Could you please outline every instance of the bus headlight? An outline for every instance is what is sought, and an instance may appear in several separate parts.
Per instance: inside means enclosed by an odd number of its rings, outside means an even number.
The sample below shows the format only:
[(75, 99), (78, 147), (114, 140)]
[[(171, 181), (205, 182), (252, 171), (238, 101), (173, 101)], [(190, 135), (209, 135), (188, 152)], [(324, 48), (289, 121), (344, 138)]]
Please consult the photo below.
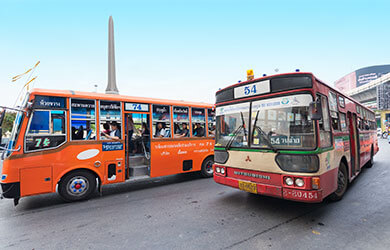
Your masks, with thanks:
[(216, 167), (216, 171), (217, 173), (221, 173), (221, 171), (220, 167)]
[(304, 155), (280, 154), (276, 156), (276, 161), (279, 167), (283, 170), (289, 172), (295, 172), (314, 173), (318, 171), (319, 167), (319, 160), (317, 156), (318, 155)]
[(286, 185), (291, 186), (295, 183), (294, 182), (292, 178), (290, 177), (286, 177), (284, 181)]
[(221, 174), (225, 174), (225, 169), (224, 168), (220, 168), (222, 169), (220, 170)]
[(304, 185), (304, 180), (300, 178), (296, 178), (295, 181), (295, 185), (299, 187), (303, 187)]

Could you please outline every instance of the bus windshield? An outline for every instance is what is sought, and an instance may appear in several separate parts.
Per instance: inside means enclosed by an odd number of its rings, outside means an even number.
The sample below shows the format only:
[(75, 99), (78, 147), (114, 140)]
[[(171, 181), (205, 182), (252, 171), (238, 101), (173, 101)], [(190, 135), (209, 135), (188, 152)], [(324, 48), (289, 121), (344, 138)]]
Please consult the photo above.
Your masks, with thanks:
[[(217, 108), (217, 125), (216, 146), (222, 146), (226, 147), (230, 139), (232, 139), (231, 147), (243, 147), (262, 148), (275, 150), (275, 148), (288, 149), (293, 148), (314, 149), (316, 144), (314, 124), (309, 115), (309, 105), (313, 99), (310, 94), (298, 94), (286, 96), (264, 99), (246, 103), (236, 104)], [(250, 104), (251, 106), (251, 124), (248, 136), (245, 136), (245, 130), (236, 131), (234, 139), (232, 132), (242, 124), (240, 117), (241, 113), (244, 114), (244, 120), (248, 119)], [(249, 122), (245, 121), (246, 128), (248, 128)]]
[(215, 146), (227, 147), (228, 145), (234, 147), (248, 147), (248, 138), (249, 112), (250, 102), (245, 103), (230, 105), (216, 108), (216, 115), (217, 119), (216, 126), (217, 130), (216, 137), (216, 142)]
[[(19, 134), (23, 119), (24, 115), (24, 111), (16, 111), (13, 109), (7, 109), (3, 116), (7, 115), (5, 114), (10, 114), (10, 116), (14, 116), (15, 118), (13, 122), (12, 130), (11, 131), (11, 135), (8, 142), (8, 145), (6, 145), (7, 150), (4, 151), (5, 156), (9, 156), (14, 148), (16, 143), (17, 137)], [(21, 105), (16, 105), (16, 109), (20, 110), (25, 108), (26, 107), (29, 96), (28, 92), (26, 95), (20, 104)], [(11, 114), (14, 113), (14, 115)]]

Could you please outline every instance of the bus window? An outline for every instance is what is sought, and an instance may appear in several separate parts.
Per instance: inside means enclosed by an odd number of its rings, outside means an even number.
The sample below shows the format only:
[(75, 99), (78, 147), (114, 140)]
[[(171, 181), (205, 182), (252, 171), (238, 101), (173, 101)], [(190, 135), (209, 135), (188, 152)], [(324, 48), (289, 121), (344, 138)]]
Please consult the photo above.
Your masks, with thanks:
[(211, 109), (208, 109), (208, 136), (213, 137), (215, 136), (215, 127), (216, 129), (215, 122), (215, 111)]
[(170, 107), (167, 105), (153, 105), (153, 109), (152, 107), (153, 113), (153, 119), (152, 123), (153, 129), (153, 137), (158, 138), (167, 138), (171, 137), (171, 126), (170, 111)]
[(95, 106), (95, 101), (91, 100), (71, 99), (71, 140), (96, 140), (96, 127)]
[(121, 122), (121, 104), (120, 102), (108, 101), (100, 101), (100, 114), (99, 119), (100, 117), (99, 127), (101, 132), (100, 139), (104, 140), (106, 139), (110, 139), (117, 138), (121, 139), (121, 127), (122, 129)]
[(346, 131), (347, 129), (346, 117), (345, 113), (340, 112), (340, 126), (342, 131)]
[(173, 107), (173, 111), (174, 129), (174, 137), (189, 137), (190, 134), (189, 129), (189, 108), (187, 107)]
[(192, 135), (196, 137), (204, 137), (205, 135), (205, 111), (204, 109), (196, 108), (192, 108), (192, 119), (191, 117), (192, 123)]
[(332, 126), (333, 130), (340, 131), (341, 129), (340, 130), (340, 125), (339, 114), (337, 112), (331, 111), (331, 116)]
[(321, 99), (322, 113), (322, 117), (319, 121), (320, 133), (320, 146), (323, 147), (329, 147), (332, 145), (331, 134), (330, 124), (329, 115), (328, 102), (326, 97), (324, 96), (319, 96)]
[(55, 110), (36, 110), (33, 114), (29, 125), (28, 132), (25, 138), (25, 148), (26, 152), (29, 152), (54, 148), (58, 147), (66, 141), (66, 124), (65, 111)]

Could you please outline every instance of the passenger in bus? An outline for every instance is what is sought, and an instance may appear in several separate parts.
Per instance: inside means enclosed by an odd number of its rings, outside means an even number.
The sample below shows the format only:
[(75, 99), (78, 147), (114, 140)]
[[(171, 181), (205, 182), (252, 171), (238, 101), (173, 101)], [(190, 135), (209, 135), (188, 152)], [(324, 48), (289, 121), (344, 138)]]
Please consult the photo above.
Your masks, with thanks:
[(74, 140), (76, 139), (76, 129), (73, 125), (71, 129), (72, 137), (71, 139)]
[(216, 127), (215, 125), (211, 125), (210, 127), (209, 125), (209, 135), (215, 135), (215, 131)]
[(156, 133), (155, 133), (154, 137), (161, 137), (159, 138), (165, 137), (166, 131), (164, 127), (163, 123), (159, 122), (160, 123), (157, 123)]
[(175, 134), (175, 137), (189, 137), (189, 132), (187, 123), (182, 123), (182, 128), (179, 132), (178, 130), (179, 133)]
[(128, 145), (130, 154), (134, 153), (134, 142), (132, 136), (133, 138), (134, 128), (134, 123), (133, 118), (131, 113), (128, 117)]
[(196, 123), (195, 126), (194, 130), (193, 131), (193, 135), (197, 137), (201, 137), (204, 136), (204, 130), (203, 125), (202, 127), (200, 123)]
[(111, 122), (110, 127), (111, 125), (111, 130), (110, 134), (107, 134), (103, 132), (104, 136), (110, 139), (112, 139), (116, 140), (120, 139), (121, 135), (119, 127), (119, 125), (116, 121), (112, 121), (114, 122)]
[(142, 140), (145, 146), (146, 152), (149, 152), (150, 146), (150, 140), (149, 142), (150, 135), (150, 131), (146, 123), (144, 121), (142, 124), (141, 134), (142, 136)]
[(109, 136), (110, 132), (110, 126), (108, 122), (106, 123), (105, 123), (102, 125), (104, 130), (101, 132), (101, 139), (105, 140), (106, 139), (110, 139), (104, 135), (108, 134)]
[(81, 125), (78, 129), (76, 133), (75, 138), (77, 140), (79, 140), (83, 139), (84, 133), (84, 127)]

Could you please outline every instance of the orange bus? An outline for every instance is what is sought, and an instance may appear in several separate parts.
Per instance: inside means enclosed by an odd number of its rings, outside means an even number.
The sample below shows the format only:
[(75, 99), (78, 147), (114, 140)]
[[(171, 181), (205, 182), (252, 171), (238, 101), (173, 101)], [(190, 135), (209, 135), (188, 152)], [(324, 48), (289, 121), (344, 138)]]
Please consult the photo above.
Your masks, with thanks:
[(326, 196), (338, 201), (342, 198), (350, 182), (361, 172), (363, 166), (372, 167), (373, 159), (378, 150), (378, 143), (376, 129), (375, 113), (321, 81), (312, 74), (298, 72), (268, 76), (236, 84), (220, 90), (216, 94), (216, 129), (214, 177), (215, 182), (249, 192), (303, 202), (321, 202)]
[(94, 191), (100, 191), (103, 185), (125, 182), (137, 179), (163, 176), (196, 171), (200, 171), (204, 177), (211, 177), (213, 173), (214, 121), (214, 110), (212, 104), (154, 99), (95, 93), (34, 89), (27, 95), (17, 111), (10, 142), (3, 152), (3, 163), (1, 179), (2, 197), (13, 198), (16, 205), (21, 197), (56, 192), (66, 201), (76, 201), (89, 198)]

